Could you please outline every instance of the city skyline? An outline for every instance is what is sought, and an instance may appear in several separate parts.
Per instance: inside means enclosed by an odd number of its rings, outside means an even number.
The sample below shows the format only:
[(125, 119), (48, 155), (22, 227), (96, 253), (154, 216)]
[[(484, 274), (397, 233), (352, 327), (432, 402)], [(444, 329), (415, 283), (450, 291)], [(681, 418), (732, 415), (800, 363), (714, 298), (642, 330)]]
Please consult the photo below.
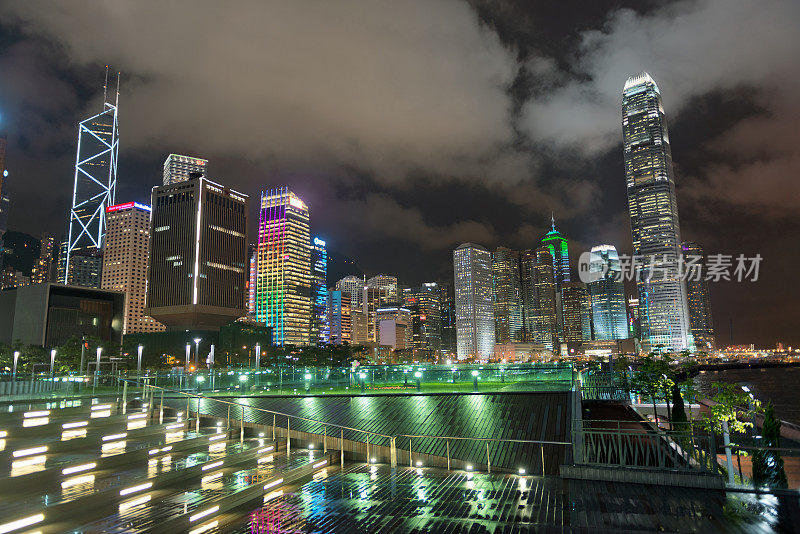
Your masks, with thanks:
[[(352, 257), (367, 274), (389, 272), (410, 286), (447, 275), (451, 248), (465, 241), (478, 242), (492, 250), (499, 246), (521, 249), (535, 246), (535, 237), (546, 232), (552, 211), (559, 222), (559, 229), (569, 241), (573, 265), (578, 254), (599, 242), (614, 244), (621, 254), (631, 251), (624, 207), (618, 118), (618, 96), (600, 99), (599, 114), (586, 114), (585, 126), (592, 158), (579, 151), (574, 164), (559, 164), (556, 151), (535, 159), (537, 165), (511, 166), (515, 187), (498, 183), (491, 168), (482, 184), (474, 167), (460, 169), (444, 156), (440, 162), (422, 159), (416, 144), (410, 152), (423, 172), (409, 173), (402, 164), (397, 172), (410, 182), (404, 187), (374, 165), (375, 146), (366, 146), (369, 157), (342, 170), (342, 152), (332, 159), (325, 147), (316, 150), (303, 143), (303, 159), (287, 158), (284, 144), (263, 144), (279, 163), (262, 166), (249, 150), (246, 122), (241, 133), (224, 142), (218, 134), (230, 134), (230, 130), (204, 131), (205, 137), (176, 135), (184, 127), (179, 119), (172, 131), (156, 119), (143, 142), (142, 123), (153, 118), (141, 108), (146, 90), (132, 82), (141, 67), (126, 64), (126, 51), (121, 49), (119, 62), (111, 67), (123, 70), (120, 108), (122, 128), (117, 199), (148, 203), (149, 188), (159, 183), (164, 159), (170, 153), (197, 155), (210, 161), (209, 176), (254, 196), (261, 189), (287, 183), (315, 209), (313, 232), (328, 243), (330, 254)], [(724, 173), (707, 171), (707, 166), (719, 168), (719, 157), (708, 147), (729, 132), (740, 153), (743, 141), (735, 136), (745, 124), (762, 119), (762, 113), (752, 107), (756, 95), (738, 92), (739, 83), (767, 85), (767, 75), (744, 81), (729, 73), (712, 80), (696, 68), (683, 77), (660, 58), (644, 55), (613, 64), (614, 91), (618, 93), (623, 79), (642, 69), (652, 73), (665, 96), (676, 174), (682, 239), (699, 242), (708, 253), (745, 254), (763, 253), (762, 280), (755, 285), (728, 283), (710, 285), (718, 339), (725, 345), (733, 318), (733, 341), (769, 346), (780, 340), (789, 345), (798, 319), (780, 311), (795, 297), (793, 286), (786, 295), (780, 277), (791, 268), (793, 252), (778, 235), (792, 235), (799, 222), (779, 209), (794, 193), (793, 186), (770, 205), (762, 195), (747, 194), (747, 203), (734, 197), (735, 187), (715, 188)], [(1, 128), (9, 134), (10, 190), (19, 206), (42, 205), (56, 221), (30, 215), (37, 210), (10, 209), (9, 229), (38, 235), (46, 231), (59, 239), (68, 202), (51, 183), (63, 183), (69, 174), (69, 153), (74, 163), (74, 124), (101, 100), (103, 57), (83, 59), (84, 71), (48, 73), (51, 57), (37, 47), (32, 53), (41, 76), (56, 76), (61, 83), (41, 85), (72, 96), (66, 101), (56, 99), (49, 124), (72, 131), (61, 141), (50, 159), (40, 157), (44, 146), (53, 147), (50, 137), (41, 138), (42, 145), (34, 145), (19, 112), (32, 100), (8, 87), (0, 95)], [(536, 143), (577, 135), (563, 130), (564, 107), (555, 107), (578, 82), (569, 77), (540, 92), (529, 87), (518, 97), (525, 112), (545, 119), (539, 128), (526, 122), (527, 157), (538, 152)], [(18, 45), (50, 42), (59, 50), (84, 46), (61, 27), (46, 24), (25, 8), (14, 8), (14, 17), (2, 29), (11, 32), (19, 19), (42, 25), (44, 36), (10, 32), (9, 44), (0, 49), (0, 57), (20, 58)], [(469, 36), (481, 20), (490, 22), (489, 41), (470, 45), (505, 57), (502, 46), (519, 51), (531, 42), (500, 23), (503, 14), (491, 10), (478, 14), (465, 5), (455, 9)], [(669, 29), (687, 21), (658, 8), (644, 7), (629, 15), (639, 23)], [(592, 18), (612, 21), (598, 36), (614, 49), (623, 14), (615, 8), (599, 8)], [(590, 49), (589, 65), (570, 64), (594, 76), (588, 87), (606, 96), (605, 79), (596, 68), (602, 59)], [(163, 100), (182, 112), (187, 125), (198, 118), (167, 92)], [(581, 50), (572, 20), (567, 30), (561, 25), (570, 50)], [(699, 15), (712, 15), (720, 6), (689, 3), (687, 8)], [(38, 107), (27, 117), (46, 132)], [(250, 206), (249, 242), (254, 241), (254, 207)], [(537, 15), (515, 6), (522, 21)], [(774, 6), (765, 17), (789, 16)], [(748, 225), (733, 219), (743, 208)], [(596, 136), (609, 131), (598, 151)], [(391, 107), (375, 118), (393, 117)], [(705, 66), (713, 59), (703, 55), (697, 61)], [(30, 188), (35, 176), (45, 188)], [(112, 27), (116, 22), (110, 13), (102, 13)], [(390, 138), (381, 148), (401, 145)], [(729, 16), (744, 16), (739, 6)], [(289, 131), (289, 139), (298, 139), (297, 131)], [(228, 116), (232, 123), (244, 111)], [(526, 69), (545, 68), (528, 62)], [(150, 98), (155, 111), (164, 109)], [(34, 75), (20, 72), (21, 80)]]

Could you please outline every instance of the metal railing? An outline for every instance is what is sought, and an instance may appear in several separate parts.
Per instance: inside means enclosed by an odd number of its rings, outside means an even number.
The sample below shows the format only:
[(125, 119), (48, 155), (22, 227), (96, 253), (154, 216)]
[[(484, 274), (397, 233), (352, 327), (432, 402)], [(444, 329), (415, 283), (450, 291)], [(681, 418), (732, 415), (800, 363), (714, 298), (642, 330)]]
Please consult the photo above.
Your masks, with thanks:
[[(240, 441), (244, 440), (245, 423), (256, 423), (247, 420), (247, 412), (260, 414), (267, 417), (267, 424), (260, 424), (271, 431), (272, 439), (285, 438), (287, 442), (287, 451), (291, 451), (292, 431), (296, 439), (305, 434), (310, 440), (321, 439), (323, 452), (331, 448), (331, 439), (341, 452), (341, 462), (344, 466), (345, 452), (360, 456), (359, 452), (363, 450), (365, 461), (373, 462), (375, 453), (388, 451), (389, 461), (393, 468), (403, 464), (402, 458), (408, 457), (410, 466), (415, 466), (414, 457), (441, 458), (449, 470), (456, 464), (471, 470), (483, 466), (491, 474), (492, 466), (489, 443), (521, 444), (538, 447), (542, 462), (541, 468), (542, 474), (546, 474), (545, 447), (572, 447), (572, 442), (453, 436), (414, 435), (407, 434), (389, 435), (254, 406), (222, 398), (208, 397), (197, 393), (174, 390), (144, 383), (141, 388), (141, 401), (153, 407), (158, 406), (158, 419), (163, 422), (165, 401), (186, 398), (186, 418), (190, 419), (193, 412), (197, 432), (200, 430), (200, 417), (221, 417), (227, 420), (227, 428), (235, 427), (238, 421)], [(486, 455), (486, 464), (481, 461), (471, 462), (462, 458), (454, 458), (451, 454), (450, 441), (469, 441), (485, 443)], [(413, 440), (431, 440), (445, 443), (445, 455), (438, 455), (413, 449)], [(123, 379), (122, 407), (125, 413), (129, 392), (135, 391), (135, 381)], [(211, 406), (223, 407), (223, 415), (212, 414)], [(398, 447), (398, 440), (408, 440), (408, 448)], [(346, 448), (346, 441), (364, 446)], [(311, 427), (300, 431), (302, 422)], [(270, 415), (273, 421), (269, 425)]]

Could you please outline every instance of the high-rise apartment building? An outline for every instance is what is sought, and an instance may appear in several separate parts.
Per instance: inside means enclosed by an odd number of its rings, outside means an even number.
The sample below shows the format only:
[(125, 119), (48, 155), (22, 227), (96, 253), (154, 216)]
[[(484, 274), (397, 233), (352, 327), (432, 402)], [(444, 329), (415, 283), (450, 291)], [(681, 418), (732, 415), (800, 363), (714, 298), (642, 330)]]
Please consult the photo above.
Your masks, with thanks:
[(553, 260), (554, 273), (557, 291), (560, 291), (564, 284), (571, 281), (567, 239), (562, 236), (555, 226), (554, 216), (551, 219), (551, 230), (544, 235), (541, 240), (541, 245), (547, 247)]
[(495, 331), (496, 343), (503, 344), (511, 342), (520, 342), (524, 340), (523, 316), (519, 258), (519, 252), (503, 247), (498, 247), (492, 256), (493, 295), (494, 303)]
[(352, 321), (351, 314), (352, 310), (351, 305), (352, 299), (348, 293), (340, 290), (330, 290), (327, 296), (327, 315), (329, 323), (329, 342), (332, 344), (352, 344)]
[(40, 242), (40, 254), (32, 269), (31, 276), (31, 284), (37, 284), (44, 283), (52, 281), (53, 276), (55, 244), (54, 238), (50, 235), (46, 233), (42, 235)]
[(307, 345), (311, 342), (312, 302), (311, 288), (312, 276), (310, 229), (310, 216), (308, 206), (296, 195), (286, 187), (262, 192), (258, 236), (258, 258), (256, 292), (256, 320), (273, 327), (276, 345)]
[(247, 249), (247, 196), (198, 175), (194, 175), (189, 180), (152, 188), (151, 246), (149, 260), (146, 314), (166, 325), (168, 330), (195, 329), (217, 330), (229, 322), (245, 315), (245, 300)]
[(74, 185), (63, 271), (63, 277), (60, 282), (71, 285), (100, 288), (102, 269), (102, 250), (105, 244), (106, 222), (106, 208), (115, 203), (115, 196), (119, 140), (118, 129), (118, 91), (115, 104), (104, 101), (102, 112), (80, 122), (78, 130), (78, 139), (74, 178)]
[(706, 278), (707, 271), (706, 258), (703, 247), (696, 242), (684, 241), (681, 247), (686, 267), (687, 274), (686, 278), (687, 298), (691, 331), (697, 348), (708, 351), (715, 348), (715, 338), (710, 300), (709, 290)]
[(163, 167), (163, 180), (162, 185), (169, 185), (188, 180), (192, 174), (196, 174), (203, 178), (207, 178), (207, 160), (195, 157), (174, 154), (170, 154), (165, 161)]
[(322, 344), (328, 343), (330, 335), (329, 323), (327, 313), (327, 257), (326, 242), (318, 237), (314, 237), (312, 242), (311, 257), (312, 274), (311, 291), (312, 311), (311, 342)]
[(384, 304), (397, 304), (399, 295), (398, 290), (398, 282), (396, 277), (383, 274), (379, 274), (368, 279), (366, 285), (369, 288), (373, 288), (382, 290), (385, 299)]
[(412, 344), (414, 348), (426, 349), (436, 351), (441, 350), (442, 339), (441, 292), (436, 282), (424, 283), (419, 287), (404, 289), (404, 308), (411, 310), (412, 324)]
[(642, 337), (653, 348), (660, 345), (677, 351), (695, 348), (690, 328), (685, 282), (681, 280), (678, 267), (681, 241), (670, 143), (665, 115), (659, 88), (649, 74), (641, 73), (629, 78), (624, 85), (622, 105), (622, 123), (627, 193), (634, 254), (641, 266), (637, 285), (640, 301)]
[(591, 300), (594, 337), (597, 340), (612, 340), (625, 339), (629, 338), (627, 321), (626, 304), (619, 257), (616, 248), (611, 245), (601, 245), (592, 247), (589, 260), (589, 271), (591, 280), (587, 284)]
[(453, 254), (457, 350), (457, 359), (488, 359), (493, 355), (495, 342), (495, 326), (492, 293), (492, 282), (491, 253), (482, 246), (470, 243), (464, 243), (455, 249)]
[(165, 331), (165, 326), (144, 314), (147, 292), (147, 272), (150, 241), (150, 231), (151, 207), (135, 202), (129, 202), (108, 207), (106, 217), (107, 224), (106, 243), (103, 258), (102, 280), (101, 285), (102, 289), (122, 291), (126, 294), (124, 313), (123, 334)]
[(565, 342), (578, 345), (591, 340), (591, 302), (586, 284), (579, 282), (565, 282), (562, 288), (562, 329)]

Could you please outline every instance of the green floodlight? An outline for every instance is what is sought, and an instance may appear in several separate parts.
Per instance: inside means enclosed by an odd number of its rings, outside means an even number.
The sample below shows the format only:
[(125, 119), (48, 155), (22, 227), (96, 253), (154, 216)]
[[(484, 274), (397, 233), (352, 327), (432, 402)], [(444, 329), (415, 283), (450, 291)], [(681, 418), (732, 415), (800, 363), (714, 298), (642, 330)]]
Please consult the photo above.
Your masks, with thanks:
[(242, 382), (246, 382), (248, 379), (249, 378), (245, 375), (240, 375), (239, 377), (239, 381)]

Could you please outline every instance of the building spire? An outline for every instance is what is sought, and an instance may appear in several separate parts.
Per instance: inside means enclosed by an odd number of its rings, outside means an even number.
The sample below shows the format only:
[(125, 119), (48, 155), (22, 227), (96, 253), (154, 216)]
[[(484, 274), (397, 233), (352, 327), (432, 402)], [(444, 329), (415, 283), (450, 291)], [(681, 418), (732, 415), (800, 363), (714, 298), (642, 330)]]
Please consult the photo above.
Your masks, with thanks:
[(115, 108), (118, 108), (118, 104), (120, 91), (119, 92), (120, 84), (120, 79), (121, 73), (122, 72), (118, 71), (117, 83), (116, 96), (115, 104)]
[(104, 93), (103, 110), (105, 109), (105, 105), (107, 101), (107, 96), (108, 76), (109, 67), (110, 66), (106, 65), (105, 77), (103, 89), (104, 89)]
[(552, 231), (555, 231), (554, 212), (551, 211), (551, 227)]

